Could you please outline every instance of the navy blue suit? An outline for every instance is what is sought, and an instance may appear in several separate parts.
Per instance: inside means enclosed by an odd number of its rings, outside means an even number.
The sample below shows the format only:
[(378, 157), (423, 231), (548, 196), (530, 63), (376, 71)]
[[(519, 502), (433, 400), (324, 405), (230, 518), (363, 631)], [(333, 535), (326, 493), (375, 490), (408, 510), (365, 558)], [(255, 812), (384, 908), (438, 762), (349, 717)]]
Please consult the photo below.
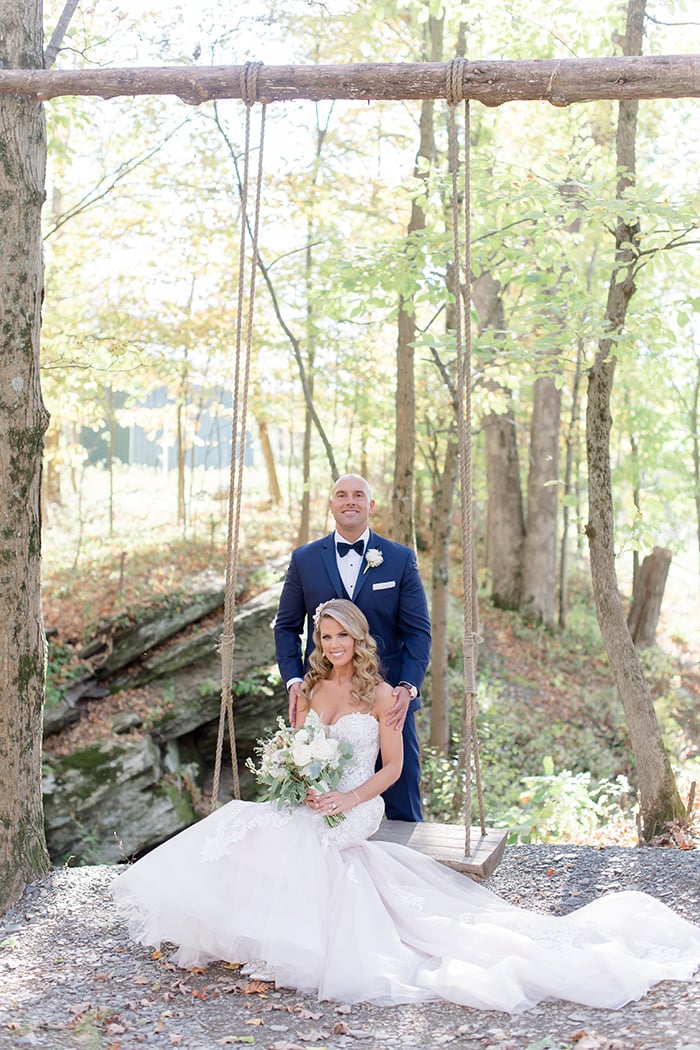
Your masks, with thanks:
[[(382, 565), (366, 569), (364, 558), (352, 599), (367, 618), (370, 632), (377, 643), (383, 677), (393, 687), (405, 680), (420, 689), (429, 663), (431, 635), (426, 596), (418, 571), (415, 553), (411, 549), (370, 532), (368, 547), (382, 551)], [(304, 677), (306, 659), (313, 647), (311, 621), (318, 604), (333, 598), (348, 598), (338, 572), (333, 532), (325, 537), (296, 549), (292, 553), (275, 623), (276, 656), (283, 681)], [(401, 778), (383, 795), (388, 819), (417, 821), (422, 819), (420, 788), (420, 761), (414, 714), (420, 703), (419, 697), (411, 702), (404, 729), (404, 763)], [(306, 624), (308, 628), (306, 651), (302, 659), (301, 637)]]

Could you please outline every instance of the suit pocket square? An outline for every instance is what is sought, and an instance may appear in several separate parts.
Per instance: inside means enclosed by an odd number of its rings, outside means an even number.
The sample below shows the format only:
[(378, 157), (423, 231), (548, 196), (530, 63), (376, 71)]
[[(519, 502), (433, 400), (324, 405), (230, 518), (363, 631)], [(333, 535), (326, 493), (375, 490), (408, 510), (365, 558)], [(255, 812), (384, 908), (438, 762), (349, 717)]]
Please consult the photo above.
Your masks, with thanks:
[(395, 580), (390, 581), (375, 583), (371, 586), (374, 591), (394, 588), (397, 585)]

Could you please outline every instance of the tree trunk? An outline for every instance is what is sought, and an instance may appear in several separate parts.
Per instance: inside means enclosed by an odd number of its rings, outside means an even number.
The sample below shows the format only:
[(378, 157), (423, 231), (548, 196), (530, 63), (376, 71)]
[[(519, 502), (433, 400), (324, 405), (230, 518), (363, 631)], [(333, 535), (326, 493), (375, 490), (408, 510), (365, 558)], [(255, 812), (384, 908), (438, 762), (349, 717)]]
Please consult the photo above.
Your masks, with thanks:
[[(492, 400), (504, 406), (485, 415), (482, 422), (485, 444), (487, 480), (486, 560), (491, 582), (491, 595), (495, 605), (500, 608), (516, 610), (520, 608), (522, 591), (521, 554), (525, 532), (514, 408), (511, 391), (492, 379), (482, 383), (493, 395)], [(485, 271), (472, 281), (472, 299), (479, 317), (480, 328), (493, 330), (495, 340), (499, 340), (506, 326), (500, 285), (490, 272)]]
[[(609, 334), (600, 339), (595, 361), (589, 375), (586, 427), (589, 485), (589, 520), (586, 531), (589, 540), (592, 580), (599, 624), (627, 721), (638, 772), (642, 833), (648, 842), (667, 821), (684, 816), (684, 809), (664, 746), (651, 695), (625, 619), (615, 570), (614, 525), (610, 464), (611, 396), (615, 366), (613, 335), (622, 329), (630, 299), (634, 292), (635, 265), (640, 234), (639, 224), (619, 217), (616, 229), (616, 259), (609, 285), (606, 318)], [(637, 102), (620, 102), (617, 141), (618, 198), (634, 180)], [(629, 0), (625, 44), (626, 52), (639, 53), (642, 44), (645, 0)]]
[(396, 400), (396, 427), (394, 477), (392, 500), (392, 533), (394, 540), (415, 547), (415, 535), (413, 509), (413, 478), (415, 459), (415, 409), (414, 342), (416, 331), (415, 316), (411, 306), (401, 297), (399, 304), (396, 359), (397, 365)]
[[(396, 438), (392, 511), (393, 539), (412, 547), (416, 546), (413, 511), (413, 479), (415, 460), (415, 400), (414, 345), (416, 334), (415, 312), (413, 302), (402, 295), (399, 300), (396, 364), (397, 368), (396, 397)], [(415, 178), (426, 178), (426, 168), (420, 161), (427, 161), (428, 168), (435, 158), (434, 125), (434, 100), (427, 99), (422, 102), (420, 121), (420, 140), (414, 171)], [(426, 51), (434, 62), (442, 56), (444, 14), (439, 20), (430, 15), (427, 25)], [(425, 228), (425, 212), (414, 195), (407, 232), (406, 251), (410, 254), (414, 249), (415, 234)]]
[(260, 443), (268, 480), (268, 489), (271, 505), (278, 506), (282, 503), (282, 495), (277, 474), (274, 453), (270, 439), (267, 421), (257, 414), (256, 419), (258, 427)]
[(672, 557), (671, 551), (665, 548), (655, 547), (652, 553), (643, 560), (634, 588), (632, 605), (627, 620), (629, 631), (635, 645), (639, 648), (648, 648), (655, 645), (657, 627), (665, 588)]
[(522, 551), (522, 579), (521, 612), (536, 619), (552, 629), (555, 625), (556, 594), (556, 544), (558, 495), (558, 463), (561, 408), (561, 394), (552, 376), (539, 376), (535, 382), (533, 407), (531, 423), (526, 530)]
[[(42, 723), (45, 653), (40, 584), (41, 527), (40, 494), (42, 443), (48, 420), (41, 396), (39, 377), (39, 341), (43, 279), (41, 209), (44, 198), (46, 147), (44, 116), (41, 103), (19, 97), (0, 97), (0, 202), (3, 210), (0, 228), (0, 386), (3, 395), (0, 404), (0, 912), (19, 897), (27, 885), (48, 869), (43, 826), (41, 791)], [(33, 0), (0, 0), (0, 58), (4, 67), (42, 67), (41, 6)]]
[(186, 395), (183, 389), (176, 408), (176, 458), (177, 480), (177, 523), (183, 526), (183, 533), (186, 526), (186, 493), (185, 474), (186, 446), (185, 431), (183, 419)]
[(520, 608), (522, 595), (521, 554), (525, 535), (514, 409), (510, 392), (501, 387), (501, 393), (507, 397), (507, 410), (499, 413), (493, 412), (484, 417), (482, 425), (485, 439), (488, 495), (487, 512), (487, 562), (491, 583), (491, 598), (498, 608), (516, 610)]
[(696, 366), (695, 380), (693, 388), (693, 397), (690, 410), (690, 429), (692, 448), (693, 471), (696, 523), (696, 535), (698, 547), (699, 563), (700, 561), (700, 424), (700, 360), (698, 360)]
[(432, 526), (432, 555), (431, 620), (432, 630), (430, 747), (437, 748), (447, 755), (450, 741), (449, 694), (448, 684), (449, 652), (447, 637), (449, 606), (450, 543), (452, 527), (452, 509), (458, 471), (458, 442), (452, 437), (448, 441), (442, 474), (435, 478), (433, 501)]

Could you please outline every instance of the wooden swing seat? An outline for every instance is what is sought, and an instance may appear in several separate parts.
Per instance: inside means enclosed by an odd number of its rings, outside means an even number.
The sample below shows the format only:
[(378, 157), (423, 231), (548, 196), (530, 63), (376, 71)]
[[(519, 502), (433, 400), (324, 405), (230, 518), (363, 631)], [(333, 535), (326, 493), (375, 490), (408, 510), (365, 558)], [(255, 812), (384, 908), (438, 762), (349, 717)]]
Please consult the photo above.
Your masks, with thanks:
[(401, 844), (430, 857), (449, 867), (477, 880), (484, 879), (491, 875), (501, 861), (505, 848), (508, 832), (503, 829), (487, 829), (483, 835), (480, 827), (471, 827), (470, 832), (471, 853), (465, 854), (465, 829), (463, 825), (423, 822), (417, 823), (384, 819), (372, 839), (376, 841)]

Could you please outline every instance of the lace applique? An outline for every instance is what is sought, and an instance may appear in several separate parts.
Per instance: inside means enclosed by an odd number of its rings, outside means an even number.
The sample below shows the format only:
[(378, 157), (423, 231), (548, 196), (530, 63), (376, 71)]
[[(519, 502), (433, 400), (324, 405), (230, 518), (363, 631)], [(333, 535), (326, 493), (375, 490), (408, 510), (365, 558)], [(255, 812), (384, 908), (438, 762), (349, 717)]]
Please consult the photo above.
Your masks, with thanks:
[(221, 816), (213, 834), (208, 836), (203, 843), (201, 858), (206, 862), (214, 862), (220, 860), (231, 852), (231, 846), (242, 839), (252, 830), (258, 828), (272, 828), (284, 825), (292, 818), (293, 809), (278, 809), (276, 805), (268, 803), (254, 803), (240, 802), (230, 804), (213, 816)]
[(419, 894), (407, 892), (402, 886), (393, 881), (388, 884), (388, 888), (393, 898), (400, 900), (415, 911), (424, 912), (426, 903), (425, 896)]
[[(379, 724), (371, 714), (364, 712), (352, 712), (343, 716), (327, 728), (330, 736), (349, 743), (353, 749), (353, 759), (344, 772), (338, 786), (339, 791), (348, 792), (362, 784), (374, 774), (379, 747)], [(367, 840), (378, 828), (384, 813), (384, 803), (380, 796), (354, 807), (346, 813), (346, 819), (336, 826), (331, 828), (324, 824), (321, 831), (321, 839), (324, 845), (332, 845), (341, 850)]]

